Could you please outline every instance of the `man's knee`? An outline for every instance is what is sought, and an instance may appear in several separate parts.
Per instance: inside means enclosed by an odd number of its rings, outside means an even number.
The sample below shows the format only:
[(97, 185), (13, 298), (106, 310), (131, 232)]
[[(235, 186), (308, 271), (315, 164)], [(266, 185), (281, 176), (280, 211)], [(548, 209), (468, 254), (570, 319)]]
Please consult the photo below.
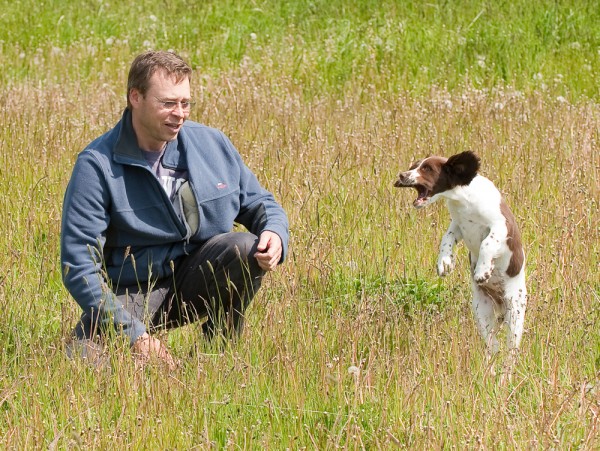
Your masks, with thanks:
[(258, 240), (257, 236), (248, 232), (234, 232), (223, 234), (213, 238), (210, 244), (218, 249), (219, 259), (224, 266), (229, 266), (237, 264), (242, 264), (248, 267), (250, 271), (255, 272), (258, 265), (254, 255), (257, 250)]
[(252, 233), (246, 232), (233, 232), (223, 235), (224, 239), (229, 249), (237, 249), (237, 252), (243, 257), (241, 258), (246, 258), (254, 253), (258, 244), (258, 237)]

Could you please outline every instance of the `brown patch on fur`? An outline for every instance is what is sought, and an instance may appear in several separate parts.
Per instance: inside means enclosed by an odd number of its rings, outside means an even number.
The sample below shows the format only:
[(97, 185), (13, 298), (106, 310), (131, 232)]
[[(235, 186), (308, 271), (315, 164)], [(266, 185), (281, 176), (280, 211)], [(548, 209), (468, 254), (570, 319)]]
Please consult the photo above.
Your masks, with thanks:
[[(503, 285), (501, 282), (496, 282), (494, 283), (486, 283), (478, 286), (486, 295), (499, 305), (501, 305), (504, 303), (504, 299), (505, 293)], [(472, 278), (474, 273), (476, 264), (473, 260), (472, 254), (469, 251), (469, 259), (471, 271), (471, 276)]]
[(479, 289), (481, 289), (488, 297), (492, 299), (499, 305), (503, 305), (505, 296), (504, 290), (502, 286), (485, 284), (483, 285), (479, 285)]
[(512, 254), (510, 262), (506, 272), (508, 276), (513, 277), (520, 273), (521, 270), (524, 263), (524, 253), (522, 247), (521, 235), (515, 219), (510, 209), (504, 200), (502, 200), (500, 206), (501, 212), (506, 219), (507, 231), (507, 244)]

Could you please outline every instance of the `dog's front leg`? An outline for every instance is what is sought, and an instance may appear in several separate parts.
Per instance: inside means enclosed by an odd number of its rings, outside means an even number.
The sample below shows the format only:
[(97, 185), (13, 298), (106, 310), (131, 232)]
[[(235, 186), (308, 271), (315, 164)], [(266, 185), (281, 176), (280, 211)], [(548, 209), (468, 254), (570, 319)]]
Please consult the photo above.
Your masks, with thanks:
[(454, 268), (454, 249), (459, 241), (462, 239), (462, 234), (456, 223), (452, 221), (448, 229), (442, 238), (438, 257), (437, 268), (438, 275), (442, 277), (448, 275)]
[(507, 232), (506, 225), (503, 223), (492, 227), (487, 237), (482, 242), (480, 246), (478, 260), (473, 275), (474, 281), (478, 284), (484, 284), (490, 279), (494, 266), (494, 259), (497, 255), (502, 245), (506, 240)]

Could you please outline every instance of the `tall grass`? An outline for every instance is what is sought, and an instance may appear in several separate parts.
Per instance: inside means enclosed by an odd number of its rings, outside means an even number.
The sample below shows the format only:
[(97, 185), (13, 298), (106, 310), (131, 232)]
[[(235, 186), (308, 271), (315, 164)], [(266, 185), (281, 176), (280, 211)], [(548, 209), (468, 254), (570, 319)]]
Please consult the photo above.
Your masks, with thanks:
[(326, 94), (345, 89), (347, 84), (356, 86), (374, 84), (379, 90), (425, 92), (433, 85), (453, 90), (467, 85), (479, 88), (507, 85), (521, 90), (550, 89), (566, 97), (598, 97), (598, 51), (600, 44), (600, 12), (594, 1), (489, 2), (478, 0), (461, 1), (405, 2), (385, 0), (376, 4), (338, 0), (302, 0), (293, 2), (259, 1), (242, 2), (234, 0), (199, 2), (168, 1), (159, 3), (144, 0), (129, 4), (99, 0), (83, 2), (62, 1), (2, 0), (0, 39), (2, 71), (0, 82), (4, 85), (25, 78), (36, 82), (76, 80), (122, 79), (129, 60), (145, 48), (171, 48), (179, 51), (204, 73), (236, 68), (244, 60), (252, 61), (275, 79), (288, 76), (303, 86), (308, 96)]
[[(0, 281), (0, 444), (7, 449), (131, 448), (136, 449), (242, 448), (247, 449), (413, 448), (598, 449), (600, 344), (599, 329), (600, 110), (598, 104), (598, 13), (592, 3), (382, 2), (376, 8), (365, 2), (208, 2), (186, 7), (180, 2), (140, 2), (128, 7), (102, 2), (22, 2), (2, 3), (0, 118), (1, 174)], [(178, 50), (194, 63), (193, 95), (199, 103), (191, 118), (225, 130), (243, 154), (247, 163), (284, 206), (290, 218), (292, 240), (288, 262), (268, 278), (248, 313), (248, 326), (241, 340), (221, 352), (199, 341), (196, 324), (165, 336), (183, 369), (171, 374), (153, 365), (139, 372), (121, 342), (109, 343), (110, 366), (99, 370), (65, 358), (63, 344), (80, 311), (61, 286), (58, 247), (62, 195), (78, 150), (117, 121), (124, 106), (124, 85), (128, 63), (146, 45)], [(502, 189), (520, 224), (526, 245), (530, 299), (521, 354), (513, 381), (505, 387), (487, 373), (483, 347), (470, 313), (466, 250), (460, 249), (457, 271), (443, 280), (434, 275), (437, 244), (449, 220), (442, 204), (417, 212), (411, 206), (414, 193), (392, 188), (395, 175), (416, 157), (436, 153), (447, 155), (470, 147), (482, 157), (483, 171)]]

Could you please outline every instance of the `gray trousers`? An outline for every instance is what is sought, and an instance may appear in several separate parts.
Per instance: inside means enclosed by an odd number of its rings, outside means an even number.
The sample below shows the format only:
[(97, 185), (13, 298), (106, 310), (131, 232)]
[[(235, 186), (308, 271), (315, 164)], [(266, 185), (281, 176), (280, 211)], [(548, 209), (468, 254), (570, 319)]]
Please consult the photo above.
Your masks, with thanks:
[[(259, 266), (253, 255), (259, 240), (254, 234), (243, 232), (232, 232), (215, 236), (194, 252), (177, 262), (173, 276), (147, 284), (149, 286), (120, 287), (115, 290), (115, 294), (126, 310), (146, 324), (151, 333), (161, 329), (170, 329), (200, 320), (205, 320), (202, 326), (203, 335), (210, 340), (217, 334), (229, 339), (241, 334), (244, 322), (244, 313), (260, 286), (265, 273)], [(73, 331), (74, 338), (82, 340), (94, 338), (98, 329), (94, 319), (84, 313)]]

